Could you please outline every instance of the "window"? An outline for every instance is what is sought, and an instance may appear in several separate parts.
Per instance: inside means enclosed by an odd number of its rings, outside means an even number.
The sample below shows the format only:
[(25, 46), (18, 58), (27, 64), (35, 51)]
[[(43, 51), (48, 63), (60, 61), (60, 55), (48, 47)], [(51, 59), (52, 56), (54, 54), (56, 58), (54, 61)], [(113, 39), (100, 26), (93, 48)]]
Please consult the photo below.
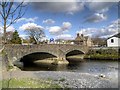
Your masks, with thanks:
[(111, 39), (111, 43), (114, 43), (114, 39)]

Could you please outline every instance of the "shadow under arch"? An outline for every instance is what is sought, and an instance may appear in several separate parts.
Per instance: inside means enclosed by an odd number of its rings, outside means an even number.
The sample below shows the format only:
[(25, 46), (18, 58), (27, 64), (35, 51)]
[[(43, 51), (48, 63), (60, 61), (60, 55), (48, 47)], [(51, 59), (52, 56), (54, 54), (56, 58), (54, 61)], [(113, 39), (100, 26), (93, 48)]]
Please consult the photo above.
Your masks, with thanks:
[(79, 50), (71, 50), (73, 51), (69, 51), (66, 55), (66, 60), (70, 62), (69, 63), (76, 61), (81, 61), (82, 57), (83, 59), (84, 52), (83, 52)]
[(58, 57), (54, 55), (47, 52), (33, 52), (35, 53), (31, 53), (22, 57), (20, 60), (20, 62), (23, 62), (24, 66), (29, 66), (35, 63), (34, 62), (34, 61), (41, 60), (46, 60), (50, 58), (56, 58)]

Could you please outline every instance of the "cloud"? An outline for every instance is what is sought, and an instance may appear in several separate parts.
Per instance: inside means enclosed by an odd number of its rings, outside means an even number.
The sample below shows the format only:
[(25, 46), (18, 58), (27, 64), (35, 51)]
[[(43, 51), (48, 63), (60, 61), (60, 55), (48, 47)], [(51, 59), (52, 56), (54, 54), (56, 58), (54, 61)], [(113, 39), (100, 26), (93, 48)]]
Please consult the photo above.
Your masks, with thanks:
[(63, 25), (61, 26), (53, 26), (49, 28), (50, 35), (51, 34), (56, 35), (66, 32), (64, 31), (68, 31), (72, 26), (73, 25), (69, 22), (63, 22)]
[(65, 1), (69, 1), (67, 2), (42, 2), (32, 3), (32, 5), (36, 11), (37, 10), (40, 11), (44, 11), (56, 13), (62, 12), (69, 13), (74, 13), (78, 11), (80, 11), (84, 9), (84, 4), (80, 2), (79, 3), (75, 1), (77, 0), (71, 0), (74, 2), (69, 2), (70, 1), (68, 0)]
[(20, 33), (20, 37), (23, 37), (21, 38), (26, 39), (28, 36), (29, 38), (29, 35), (21, 34)]
[(35, 22), (38, 18), (39, 17), (35, 17), (33, 18), (21, 18), (16, 21), (19, 22), (24, 21), (27, 22)]
[[(8, 32), (9, 31), (13, 31), (14, 33), (15, 30), (14, 25), (13, 27), (12, 25), (8, 27), (6, 31)], [(0, 24), (0, 33), (3, 33), (3, 28)]]
[(13, 31), (14, 33), (15, 29), (13, 26), (9, 26), (7, 29), (7, 31)]
[[(86, 22), (100, 22), (106, 20), (107, 18), (106, 12), (109, 11), (110, 7), (114, 5), (116, 3), (110, 2), (103, 2), (105, 1), (101, 2), (96, 2), (95, 0), (91, 0), (91, 1), (86, 3), (85, 6), (89, 8), (88, 9), (92, 12), (93, 12), (93, 15), (89, 16), (85, 21)], [(101, 0), (101, 1), (102, 1), (103, 0)]]
[(43, 23), (48, 24), (54, 24), (55, 22), (55, 21), (51, 19), (50, 19), (43, 20)]
[(32, 28), (36, 28), (34, 27), (39, 28), (43, 30), (44, 30), (44, 27), (41, 26), (34, 23), (25, 23), (27, 24), (23, 24), (23, 25), (19, 27), (19, 30), (28, 30)]
[(119, 24), (120, 20), (120, 19), (118, 19), (114, 21), (106, 28), (109, 28), (114, 29), (114, 28), (118, 29), (119, 27), (117, 26), (120, 26)]
[(85, 22), (93, 22), (91, 23), (95, 22), (94, 23), (103, 21), (107, 19), (107, 16), (101, 13), (96, 13), (86, 19)]
[(63, 30), (67, 30), (71, 28), (72, 26), (73, 25), (69, 22), (63, 22), (62, 30), (63, 28)]
[(73, 39), (72, 35), (68, 34), (63, 34), (56, 36), (56, 39), (61, 39), (68, 40)]
[(96, 12), (101, 13), (107, 12), (109, 9), (114, 3), (112, 2), (103, 2), (105, 1), (101, 2), (94, 2), (95, 1), (93, 0), (93, 2), (88, 2), (87, 4), (86, 4), (89, 9)]
[(57, 34), (61, 33), (62, 30), (61, 27), (57, 26), (54, 26), (49, 28), (49, 32), (52, 34)]
[(3, 31), (3, 29), (1, 25), (0, 28), (0, 35)]
[(119, 31), (118, 30), (118, 26), (119, 24), (118, 23), (120, 20), (119, 18), (118, 20), (114, 21), (109, 25), (106, 27), (99, 29), (101, 28), (86, 28), (82, 29), (79, 31), (77, 31), (77, 33), (81, 33), (85, 35), (85, 36), (96, 37), (100, 37), (104, 38), (102, 37), (106, 38), (118, 33)]

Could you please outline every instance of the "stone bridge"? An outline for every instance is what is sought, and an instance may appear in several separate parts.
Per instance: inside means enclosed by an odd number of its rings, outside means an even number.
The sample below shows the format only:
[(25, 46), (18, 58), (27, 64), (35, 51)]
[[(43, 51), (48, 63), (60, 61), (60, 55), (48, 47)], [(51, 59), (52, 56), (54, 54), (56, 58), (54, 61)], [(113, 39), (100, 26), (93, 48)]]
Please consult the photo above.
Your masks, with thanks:
[(57, 59), (62, 60), (66, 60), (66, 54), (67, 54), (72, 51), (76, 50), (82, 52), (80, 53), (84, 54), (88, 51), (88, 47), (86, 46), (75, 45), (69, 44), (42, 44), (40, 45), (6, 45), (5, 47), (5, 51), (7, 54), (9, 60), (13, 62), (15, 59), (13, 58), (16, 58), (16, 60), (19, 60), (25, 56), (33, 53), (42, 52), (48, 53), (53, 55), (57, 57)]

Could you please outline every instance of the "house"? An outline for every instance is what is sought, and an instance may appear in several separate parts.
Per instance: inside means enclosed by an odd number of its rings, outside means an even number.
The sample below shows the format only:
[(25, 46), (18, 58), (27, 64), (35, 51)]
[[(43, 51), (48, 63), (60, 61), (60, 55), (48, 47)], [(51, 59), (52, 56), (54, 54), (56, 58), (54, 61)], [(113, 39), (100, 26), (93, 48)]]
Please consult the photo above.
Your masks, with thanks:
[(74, 44), (81, 45), (85, 45), (90, 47), (91, 45), (92, 47), (92, 41), (90, 37), (86, 36), (85, 37), (82, 33), (81, 36), (78, 32), (76, 39), (75, 37), (75, 40), (73, 40)]
[(74, 42), (74, 44), (81, 45), (85, 45), (86, 43), (85, 44), (85, 39), (82, 33), (80, 36), (78, 32), (76, 39), (75, 37), (75, 40), (73, 40)]
[(90, 37), (86, 36), (85, 39), (86, 45), (90, 47), (93, 46), (93, 43)]
[(120, 47), (120, 33), (119, 33), (115, 35), (113, 35), (113, 36), (108, 38), (107, 41), (107, 47)]

